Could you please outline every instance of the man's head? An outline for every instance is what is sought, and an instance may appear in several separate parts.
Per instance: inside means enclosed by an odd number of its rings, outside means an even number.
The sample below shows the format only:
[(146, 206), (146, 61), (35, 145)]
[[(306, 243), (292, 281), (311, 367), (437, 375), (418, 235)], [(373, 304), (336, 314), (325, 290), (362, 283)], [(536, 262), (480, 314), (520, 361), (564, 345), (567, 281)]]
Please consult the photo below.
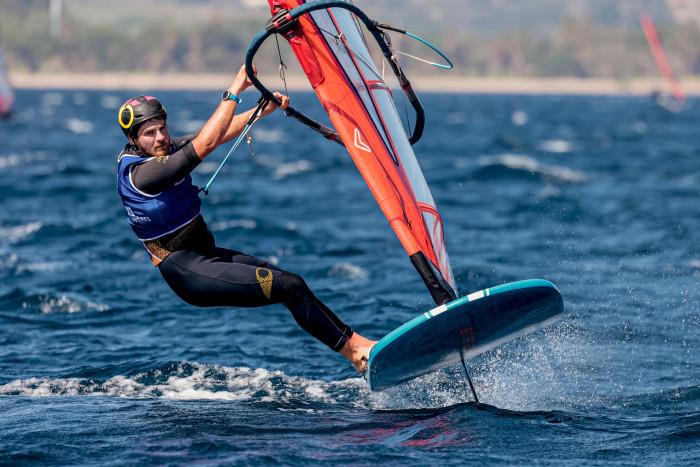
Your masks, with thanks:
[(170, 147), (170, 138), (166, 124), (167, 116), (166, 110), (156, 98), (149, 96), (138, 96), (128, 100), (120, 107), (118, 115), (118, 122), (122, 130), (132, 144), (136, 145), (145, 153), (152, 156), (162, 156), (167, 155)]

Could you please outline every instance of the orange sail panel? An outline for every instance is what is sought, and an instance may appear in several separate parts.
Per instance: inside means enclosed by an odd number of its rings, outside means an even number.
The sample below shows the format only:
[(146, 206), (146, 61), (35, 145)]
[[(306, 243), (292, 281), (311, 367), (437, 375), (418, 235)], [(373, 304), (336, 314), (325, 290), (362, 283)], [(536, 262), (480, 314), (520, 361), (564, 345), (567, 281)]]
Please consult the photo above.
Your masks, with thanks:
[[(421, 273), (415, 258), (425, 258), (441, 286), (454, 298), (457, 290), (445, 246), (442, 220), (395, 107), (390, 89), (379, 72), (366, 46), (364, 38), (352, 13), (343, 8), (327, 8), (300, 15), (298, 24), (285, 34), (294, 52), (331, 121), (380, 207), (405, 250)], [(304, 3), (298, 0), (269, 0), (273, 15), (280, 9), (292, 9)]]

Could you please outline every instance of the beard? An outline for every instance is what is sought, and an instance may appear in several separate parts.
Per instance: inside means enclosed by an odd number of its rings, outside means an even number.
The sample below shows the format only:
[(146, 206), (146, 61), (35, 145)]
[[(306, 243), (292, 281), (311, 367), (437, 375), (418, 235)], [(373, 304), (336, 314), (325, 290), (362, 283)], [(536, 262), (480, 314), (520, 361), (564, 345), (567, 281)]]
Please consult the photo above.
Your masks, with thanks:
[(157, 148), (153, 148), (152, 155), (156, 157), (163, 157), (169, 155), (169, 145), (165, 145)]

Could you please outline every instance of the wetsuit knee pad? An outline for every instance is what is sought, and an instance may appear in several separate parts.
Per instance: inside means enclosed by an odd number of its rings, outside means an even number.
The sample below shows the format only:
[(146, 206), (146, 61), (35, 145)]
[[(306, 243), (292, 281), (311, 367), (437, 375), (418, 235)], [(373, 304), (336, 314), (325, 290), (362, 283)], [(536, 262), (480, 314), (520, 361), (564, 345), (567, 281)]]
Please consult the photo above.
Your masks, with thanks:
[(279, 284), (283, 291), (282, 296), (285, 297), (285, 302), (296, 303), (305, 298), (310, 293), (310, 289), (302, 277), (294, 273), (284, 271), (279, 274)]

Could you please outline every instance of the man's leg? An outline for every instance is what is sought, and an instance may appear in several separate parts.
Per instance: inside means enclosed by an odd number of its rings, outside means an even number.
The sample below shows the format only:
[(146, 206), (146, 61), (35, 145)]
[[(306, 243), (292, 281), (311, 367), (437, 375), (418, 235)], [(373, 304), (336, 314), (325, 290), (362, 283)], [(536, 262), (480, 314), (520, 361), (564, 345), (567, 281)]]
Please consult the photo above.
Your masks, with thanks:
[(317, 339), (349, 359), (359, 370), (363, 369), (362, 357), (366, 357), (373, 342), (353, 333), (350, 327), (342, 322), (327, 306), (316, 297), (300, 276), (277, 268), (257, 258), (230, 250), (217, 249), (215, 255), (207, 256), (188, 250), (177, 251), (169, 256), (159, 267), (165, 280), (181, 299), (193, 305), (202, 307), (221, 306), (253, 307), (276, 303), (285, 305), (302, 328)]

